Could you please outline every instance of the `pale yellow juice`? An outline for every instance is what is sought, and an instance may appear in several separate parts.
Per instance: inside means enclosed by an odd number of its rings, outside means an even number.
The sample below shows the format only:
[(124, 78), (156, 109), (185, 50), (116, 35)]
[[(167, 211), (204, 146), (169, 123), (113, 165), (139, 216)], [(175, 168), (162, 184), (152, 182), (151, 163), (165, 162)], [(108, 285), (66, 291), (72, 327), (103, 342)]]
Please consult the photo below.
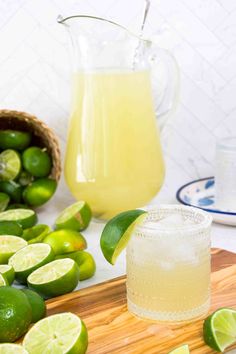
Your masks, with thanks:
[(69, 130), (65, 163), (65, 176), (68, 186), (75, 198), (87, 201), (90, 205), (95, 216), (103, 219), (107, 219), (124, 210), (140, 207), (148, 202), (155, 196), (162, 186), (164, 177), (164, 166), (160, 143), (159, 133), (157, 128), (151, 86), (149, 70), (135, 71), (124, 70), (120, 71), (113, 70), (107, 71), (102, 71), (78, 72), (74, 77), (74, 84), (73, 107)]

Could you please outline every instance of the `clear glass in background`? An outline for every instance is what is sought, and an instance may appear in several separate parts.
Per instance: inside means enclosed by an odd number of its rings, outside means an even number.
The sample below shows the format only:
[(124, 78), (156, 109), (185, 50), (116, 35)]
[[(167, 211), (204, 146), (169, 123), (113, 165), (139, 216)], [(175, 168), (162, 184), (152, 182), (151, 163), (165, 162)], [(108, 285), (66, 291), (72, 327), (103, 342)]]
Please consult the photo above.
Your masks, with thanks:
[(212, 218), (207, 213), (196, 208), (175, 205), (154, 207), (148, 210), (148, 214), (142, 226), (137, 227), (127, 246), (127, 296), (128, 308), (130, 312), (142, 318), (155, 320), (176, 322), (189, 320), (200, 317), (208, 312), (210, 304), (210, 273), (211, 269), (210, 260), (210, 235)]
[(217, 208), (229, 211), (236, 211), (236, 136), (233, 137), (227, 137), (222, 139), (218, 141), (216, 145), (215, 168), (215, 184), (216, 206)]
[(73, 95), (71, 116), (68, 135), (65, 163), (65, 176), (69, 189), (76, 199), (86, 200), (91, 207), (95, 217), (101, 219), (108, 219), (122, 211), (139, 207), (148, 203), (159, 191), (163, 183), (165, 171), (162, 153), (159, 130), (156, 118), (157, 115), (159, 126), (163, 126), (166, 119), (176, 106), (178, 95), (178, 71), (176, 63), (171, 54), (164, 50), (159, 48), (149, 40), (143, 39), (133, 34), (125, 28), (111, 21), (95, 17), (79, 15), (58, 19), (68, 31), (72, 46), (73, 76)]

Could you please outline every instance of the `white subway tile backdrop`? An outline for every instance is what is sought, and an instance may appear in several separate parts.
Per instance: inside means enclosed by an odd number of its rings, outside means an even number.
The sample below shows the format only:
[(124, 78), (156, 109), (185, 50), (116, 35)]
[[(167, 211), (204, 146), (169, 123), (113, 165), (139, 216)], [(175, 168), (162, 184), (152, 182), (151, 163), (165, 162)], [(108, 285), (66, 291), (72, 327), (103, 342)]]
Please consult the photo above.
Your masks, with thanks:
[[(215, 141), (218, 136), (236, 135), (236, 0), (151, 0), (151, 7), (146, 29), (146, 35), (155, 40), (159, 45), (172, 51), (179, 64), (181, 72), (181, 100), (178, 111), (166, 128), (163, 143), (167, 168), (166, 182), (161, 194), (173, 200), (177, 187), (190, 180), (214, 174), (214, 157)], [(144, 0), (0, 0), (0, 108), (24, 110), (34, 114), (47, 122), (56, 132), (60, 138), (62, 150), (65, 150), (66, 130), (70, 107), (70, 71), (66, 32), (55, 22), (59, 13), (65, 15), (79, 13), (103, 16), (116, 21), (137, 32), (140, 26), (144, 4)]]

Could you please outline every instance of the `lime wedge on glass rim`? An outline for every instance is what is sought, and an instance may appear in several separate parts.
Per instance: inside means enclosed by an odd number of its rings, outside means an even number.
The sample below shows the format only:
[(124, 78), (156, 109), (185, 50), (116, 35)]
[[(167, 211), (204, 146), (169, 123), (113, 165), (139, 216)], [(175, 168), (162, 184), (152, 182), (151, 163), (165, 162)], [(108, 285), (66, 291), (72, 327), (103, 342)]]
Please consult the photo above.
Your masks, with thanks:
[(15, 221), (24, 229), (29, 228), (35, 225), (37, 221), (37, 216), (35, 212), (33, 210), (29, 209), (13, 209), (5, 211), (1, 213), (0, 214), (0, 221)]
[(4, 181), (14, 180), (19, 174), (21, 170), (21, 161), (19, 153), (14, 150), (8, 149), (9, 150), (4, 150), (0, 155), (0, 179)]
[(34, 271), (29, 275), (27, 279), (28, 287), (33, 290), (37, 292), (45, 298), (48, 298), (61, 295), (70, 292), (75, 289), (79, 281), (79, 268), (75, 261), (71, 259), (67, 258), (53, 261), (41, 267)]
[(9, 343), (2, 343), (4, 344), (0, 344), (0, 354), (28, 354), (28, 351), (22, 346), (17, 344)]
[(171, 354), (188, 354), (190, 353), (189, 348), (189, 346), (187, 345), (182, 345), (182, 346), (177, 348), (170, 352), (168, 353)]
[(24, 348), (30, 353), (38, 354), (45, 353), (77, 353), (82, 354), (86, 353), (88, 342), (88, 336), (86, 327), (82, 320), (79, 317), (72, 313), (67, 312), (50, 316), (41, 320), (34, 325), (33, 326), (24, 337), (23, 344)]
[(100, 240), (100, 246), (104, 256), (108, 262), (114, 265), (118, 256), (126, 246), (134, 230), (135, 226), (139, 224), (143, 221), (146, 216), (147, 212), (142, 210), (132, 210), (123, 212), (114, 217), (110, 220), (108, 222), (105, 226), (102, 232)]
[(13, 267), (7, 264), (2, 264), (4, 265), (0, 265), (0, 274), (2, 274), (7, 280), (9, 285), (11, 285), (13, 282), (15, 277), (15, 273)]
[(10, 257), (20, 249), (26, 246), (27, 244), (27, 242), (21, 238), (16, 236), (10, 235), (0, 235), (0, 264), (7, 264), (8, 261)]
[(92, 215), (91, 209), (87, 203), (83, 201), (79, 201), (69, 206), (69, 207), (63, 210), (57, 218), (55, 222), (56, 229), (71, 229), (76, 231), (80, 231), (85, 229), (88, 225), (91, 219)]
[(205, 343), (213, 349), (219, 352), (222, 352), (231, 345), (236, 342), (236, 310), (228, 308), (221, 308), (216, 311), (205, 319), (203, 327), (203, 334)]
[(54, 253), (51, 247), (47, 244), (39, 243), (35, 243), (37, 244), (32, 244), (25, 247), (21, 249), (17, 252), (9, 259), (8, 264), (12, 266), (15, 272), (15, 277), (17, 281), (24, 284), (27, 283), (27, 278), (33, 271), (46, 264), (54, 260)]

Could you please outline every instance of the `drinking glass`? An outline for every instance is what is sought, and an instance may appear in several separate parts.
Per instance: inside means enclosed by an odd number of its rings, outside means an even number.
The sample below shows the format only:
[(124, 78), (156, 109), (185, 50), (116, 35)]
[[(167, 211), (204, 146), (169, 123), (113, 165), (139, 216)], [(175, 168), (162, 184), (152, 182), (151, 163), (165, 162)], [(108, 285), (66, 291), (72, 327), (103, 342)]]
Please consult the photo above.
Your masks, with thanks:
[(210, 302), (210, 230), (212, 219), (207, 213), (196, 208), (176, 205), (164, 206), (150, 208), (144, 223), (136, 228), (127, 247), (127, 298), (129, 311), (137, 316), (148, 319), (164, 321), (185, 321), (202, 316), (209, 310)]

